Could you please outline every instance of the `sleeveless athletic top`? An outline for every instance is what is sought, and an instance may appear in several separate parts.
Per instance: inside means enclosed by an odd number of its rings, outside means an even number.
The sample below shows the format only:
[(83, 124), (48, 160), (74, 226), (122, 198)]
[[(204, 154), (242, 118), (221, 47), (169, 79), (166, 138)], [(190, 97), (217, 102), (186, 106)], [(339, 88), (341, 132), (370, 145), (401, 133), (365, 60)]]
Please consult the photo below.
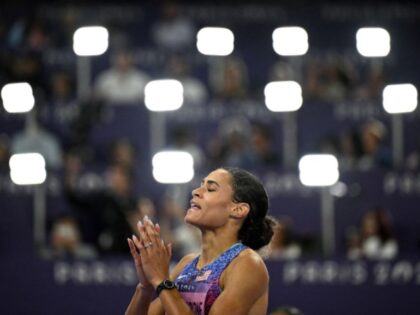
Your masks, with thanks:
[(207, 315), (209, 312), (212, 305), (221, 292), (219, 280), (222, 273), (232, 260), (242, 251), (248, 247), (240, 243), (236, 243), (227, 250), (216, 259), (199, 270), (196, 266), (200, 255), (194, 259), (184, 268), (175, 281), (179, 292), (183, 298), (196, 315)]

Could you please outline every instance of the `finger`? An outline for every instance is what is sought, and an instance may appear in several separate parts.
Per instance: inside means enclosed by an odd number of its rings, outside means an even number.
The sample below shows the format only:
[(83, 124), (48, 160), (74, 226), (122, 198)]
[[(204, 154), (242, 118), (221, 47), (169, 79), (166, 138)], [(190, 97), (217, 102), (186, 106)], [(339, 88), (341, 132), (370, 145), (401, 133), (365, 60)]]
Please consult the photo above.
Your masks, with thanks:
[(133, 257), (138, 254), (134, 244), (132, 240), (129, 238), (127, 238), (128, 243), (130, 250), (130, 251), (133, 256)]
[(143, 246), (139, 239), (134, 235), (133, 234), (132, 238), (135, 245), (135, 246), (139, 252), (143, 249)]
[(151, 220), (146, 217), (145, 223), (144, 224), (146, 232), (153, 243), (154, 244), (159, 245), (160, 240), (160, 236), (155, 226)]
[(166, 246), (166, 247), (168, 254), (169, 257), (172, 257), (172, 244), (171, 243), (167, 245)]
[(140, 235), (141, 243), (140, 241), (142, 249), (146, 249), (150, 247), (150, 244), (154, 244), (153, 243), (151, 240), (151, 239), (146, 230), (145, 220), (143, 220), (144, 222), (139, 221), (137, 226)]

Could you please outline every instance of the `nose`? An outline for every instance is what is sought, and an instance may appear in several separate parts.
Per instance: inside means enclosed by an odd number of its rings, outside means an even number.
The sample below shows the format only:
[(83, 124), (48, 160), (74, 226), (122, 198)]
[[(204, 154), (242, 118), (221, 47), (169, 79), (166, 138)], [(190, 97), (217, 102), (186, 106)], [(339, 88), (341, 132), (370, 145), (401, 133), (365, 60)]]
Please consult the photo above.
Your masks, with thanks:
[(195, 197), (200, 197), (201, 195), (202, 187), (198, 186), (200, 187), (198, 187), (193, 190), (192, 191), (192, 196)]

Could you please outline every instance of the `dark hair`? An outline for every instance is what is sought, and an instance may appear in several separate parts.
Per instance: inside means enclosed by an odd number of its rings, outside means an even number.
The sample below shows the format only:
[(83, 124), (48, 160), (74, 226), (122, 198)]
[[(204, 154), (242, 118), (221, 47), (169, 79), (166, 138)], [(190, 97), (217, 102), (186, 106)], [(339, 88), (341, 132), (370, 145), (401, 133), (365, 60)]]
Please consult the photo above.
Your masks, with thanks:
[(273, 218), (267, 215), (269, 204), (268, 197), (263, 185), (257, 177), (249, 172), (239, 168), (223, 167), (223, 169), (229, 172), (232, 178), (233, 196), (233, 200), (236, 202), (243, 202), (249, 204), (250, 208), (250, 211), (243, 223), (238, 233), (238, 239), (245, 245), (255, 250), (259, 249), (270, 242), (273, 234), (273, 228), (275, 221)]

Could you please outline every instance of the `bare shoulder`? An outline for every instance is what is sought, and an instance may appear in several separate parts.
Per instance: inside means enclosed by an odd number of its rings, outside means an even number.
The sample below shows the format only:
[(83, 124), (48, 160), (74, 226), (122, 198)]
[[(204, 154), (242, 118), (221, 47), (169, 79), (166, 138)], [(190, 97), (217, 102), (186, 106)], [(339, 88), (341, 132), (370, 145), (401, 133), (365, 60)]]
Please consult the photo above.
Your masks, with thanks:
[(186, 255), (182, 258), (180, 260), (173, 269), (171, 273), (171, 279), (174, 279), (178, 277), (178, 276), (188, 263), (189, 263), (200, 254), (198, 253), (192, 253), (187, 255)]
[(260, 255), (252, 249), (248, 248), (240, 253), (231, 263), (227, 269), (226, 277), (230, 277), (241, 276), (245, 275), (249, 278), (255, 278), (260, 280), (258, 281), (265, 280), (268, 284), (268, 277), (269, 279), (268, 271), (264, 262)]

